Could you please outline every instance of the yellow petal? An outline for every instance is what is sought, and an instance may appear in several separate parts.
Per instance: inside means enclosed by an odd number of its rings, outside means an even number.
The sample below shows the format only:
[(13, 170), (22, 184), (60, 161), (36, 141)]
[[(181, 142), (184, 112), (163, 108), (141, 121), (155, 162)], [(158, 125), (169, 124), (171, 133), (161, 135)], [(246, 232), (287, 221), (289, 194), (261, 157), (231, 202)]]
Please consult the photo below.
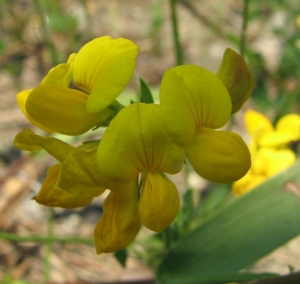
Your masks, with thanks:
[(254, 85), (254, 78), (247, 65), (243, 58), (237, 53), (228, 47), (225, 52), (219, 69), (217, 75), (226, 87), (230, 95), (232, 103), (232, 114), (238, 111), (250, 96)]
[(289, 134), (289, 142), (292, 141), (296, 141), (300, 140), (300, 116), (297, 114), (288, 114), (279, 119), (276, 125), (276, 132), (281, 133), (286, 133), (288, 136)]
[(175, 185), (168, 179), (166, 177), (162, 171), (148, 170), (146, 178), (142, 190), (139, 202), (139, 210), (142, 223), (149, 229), (156, 232), (160, 232), (169, 226), (174, 220), (178, 213), (180, 206), (180, 201), (178, 192)]
[(267, 133), (260, 138), (258, 145), (264, 147), (271, 147), (282, 146), (292, 141), (292, 133), (284, 132), (279, 132), (275, 131), (273, 132)]
[(41, 83), (41, 85), (54, 85), (64, 87), (69, 87), (70, 82), (72, 81), (73, 65), (75, 57), (76, 57), (76, 53), (71, 53), (67, 61), (67, 63), (63, 63), (56, 66), (49, 70), (48, 74), (45, 76)]
[(260, 148), (253, 160), (253, 172), (257, 174), (263, 174), (270, 177), (286, 169), (295, 163), (296, 157), (294, 153), (290, 149), (286, 149), (276, 150), (268, 148)]
[(137, 195), (137, 189), (134, 181), (129, 185), (125, 185), (123, 189), (118, 193), (111, 191), (105, 200), (103, 206), (103, 214), (96, 226), (94, 231), (95, 245), (97, 254), (113, 252), (127, 247), (135, 238), (141, 227), (141, 223), (138, 210)]
[(118, 183), (130, 183), (142, 170), (154, 168), (172, 174), (178, 173), (182, 168), (185, 154), (183, 149), (172, 144), (164, 126), (159, 105), (136, 103), (122, 109), (112, 121), (104, 134), (98, 149), (98, 166), (104, 177)]
[(86, 112), (86, 103), (88, 95), (79, 91), (62, 87), (46, 85), (40, 85), (33, 90), (28, 97), (26, 103), (26, 111), (31, 118), (44, 126), (54, 130), (57, 132), (68, 135), (80, 135), (86, 132), (96, 125), (106, 120), (109, 116), (113, 115), (113, 111), (109, 109), (106, 109), (101, 112), (93, 114)]
[(246, 145), (240, 136), (232, 132), (226, 131), (218, 131), (210, 129), (203, 129), (199, 130), (192, 143), (187, 149), (187, 155), (191, 164), (197, 173), (204, 178), (213, 182), (226, 183), (236, 181), (245, 175), (251, 166), (251, 159), (249, 151)]
[(37, 195), (34, 197), (35, 201), (39, 203), (44, 205), (53, 207), (72, 208), (82, 207), (90, 204), (93, 198), (84, 196), (74, 195), (67, 192), (63, 190), (57, 190), (53, 188), (55, 184), (59, 173), (60, 166), (59, 164), (53, 166), (49, 168), (46, 178), (43, 183), (41, 188)]
[(246, 175), (239, 180), (233, 183), (233, 185), (232, 189), (235, 195), (238, 196), (239, 196), (249, 191), (263, 182), (268, 178), (264, 175), (254, 175), (250, 170)]
[(69, 154), (61, 166), (60, 171), (55, 188), (64, 190), (72, 194), (95, 197), (98, 196), (104, 192), (106, 188), (105, 183), (102, 178), (98, 169), (96, 160), (97, 148), (87, 151), (80, 150), (75, 148)]
[(160, 97), (162, 112), (171, 139), (177, 144), (181, 146), (186, 146), (190, 144), (194, 136), (196, 129), (202, 126), (209, 128), (219, 128), (225, 125), (229, 119), (231, 114), (231, 100), (227, 90), (219, 78), (214, 74), (207, 70), (198, 66), (190, 65), (181, 65), (166, 71), (162, 80), (160, 91)]
[(259, 145), (262, 146), (266, 147), (281, 146), (290, 142), (294, 141), (298, 141), (300, 138), (300, 116), (296, 114), (288, 114), (279, 119), (276, 125), (276, 128), (274, 132), (268, 133), (264, 135), (261, 137)]
[(30, 117), (27, 113), (25, 106), (27, 99), (29, 95), (32, 91), (33, 90), (25, 90), (23, 91), (18, 93), (17, 96), (17, 102), (19, 107), (24, 114), (31, 123), (41, 129), (47, 132), (52, 132), (54, 131), (50, 129), (43, 126), (37, 122), (30, 118)]
[(25, 129), (17, 134), (14, 140), (14, 145), (18, 148), (23, 150), (35, 152), (44, 149), (51, 155), (61, 162), (63, 162), (67, 156), (74, 147), (65, 142), (55, 138), (51, 137), (45, 137), (37, 135), (29, 128), (25, 128)]
[(51, 69), (50, 70), (44, 79), (42, 80), (41, 85), (53, 85), (63, 87), (68, 87), (71, 81), (72, 77), (72, 72), (70, 72), (71, 65), (68, 63), (63, 63), (56, 66)]
[(138, 51), (139, 48), (130, 40), (121, 38), (117, 39), (113, 39), (107, 36), (104, 36), (91, 41), (81, 48), (74, 60), (73, 74), (73, 78), (75, 85), (90, 93), (87, 104), (87, 111), (93, 113), (98, 112), (104, 109), (110, 105), (125, 88), (132, 76), (135, 68)]
[(260, 140), (262, 136), (266, 135), (267, 133), (271, 133), (275, 131), (272, 124), (270, 120), (264, 115), (260, 113), (253, 110), (247, 110), (245, 113), (245, 121), (248, 133), (249, 133), (253, 140), (258, 141)]

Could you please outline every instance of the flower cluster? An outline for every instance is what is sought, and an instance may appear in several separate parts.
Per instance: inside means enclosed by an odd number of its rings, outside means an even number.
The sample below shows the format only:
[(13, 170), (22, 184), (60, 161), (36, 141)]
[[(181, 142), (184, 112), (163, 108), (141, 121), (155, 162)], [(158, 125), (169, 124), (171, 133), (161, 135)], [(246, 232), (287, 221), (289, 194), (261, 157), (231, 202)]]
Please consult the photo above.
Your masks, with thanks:
[(238, 196), (250, 190), (267, 179), (281, 172), (296, 162), (296, 155), (290, 148), (291, 142), (296, 142), (300, 140), (300, 116), (296, 114), (288, 114), (279, 119), (274, 128), (269, 119), (264, 115), (253, 110), (247, 110), (245, 114), (245, 121), (246, 127), (251, 139), (249, 147), (252, 159), (252, 164), (251, 168), (245, 176), (233, 184), (233, 191)]
[(39, 136), (29, 129), (18, 133), (14, 142), (18, 148), (29, 151), (45, 150), (60, 162), (50, 168), (46, 178), (35, 200), (41, 204), (66, 208), (85, 206), (106, 190), (110, 191), (103, 205), (103, 213), (95, 229), (95, 244), (97, 253), (111, 252), (124, 248), (134, 240), (142, 224), (156, 232), (162, 231), (172, 223), (178, 212), (180, 205), (180, 198), (175, 185), (167, 178), (166, 174), (175, 174), (181, 171), (186, 157), (199, 175), (211, 181), (224, 183), (236, 181), (246, 174), (250, 167), (251, 160), (249, 151), (246, 145), (238, 135), (229, 131), (217, 130), (226, 124), (232, 114), (239, 110), (250, 95), (253, 85), (253, 77), (243, 59), (231, 49), (226, 49), (219, 71), (215, 74), (201, 67), (193, 65), (182, 65), (167, 70), (163, 76), (160, 88), (160, 104), (135, 102), (125, 108), (116, 100), (131, 78), (134, 71), (138, 52), (138, 47), (128, 39), (113, 39), (106, 36), (95, 39), (83, 46), (77, 54), (72, 54), (67, 62), (54, 67), (36, 88), (19, 93), (17, 97), (19, 106), (32, 123), (45, 130), (70, 135), (80, 135), (95, 127), (108, 126), (101, 140), (95, 142), (89, 141), (76, 148), (56, 138)]

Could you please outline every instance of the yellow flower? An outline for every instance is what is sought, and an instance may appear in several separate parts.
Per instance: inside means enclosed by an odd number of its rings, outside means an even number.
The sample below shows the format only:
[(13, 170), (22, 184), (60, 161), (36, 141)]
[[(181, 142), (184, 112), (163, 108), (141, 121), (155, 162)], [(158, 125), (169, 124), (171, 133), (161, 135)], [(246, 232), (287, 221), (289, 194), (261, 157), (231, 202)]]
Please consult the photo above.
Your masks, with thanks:
[(233, 184), (233, 191), (238, 196), (250, 190), (267, 179), (283, 171), (295, 163), (296, 157), (293, 151), (288, 148), (288, 143), (294, 141), (300, 140), (300, 116), (296, 114), (288, 114), (279, 119), (274, 129), (270, 120), (264, 115), (253, 110), (247, 110), (245, 114), (245, 119), (247, 130), (251, 137), (250, 148), (252, 159), (252, 165), (248, 174)]
[(209, 181), (225, 183), (234, 181), (239, 179), (246, 174), (250, 167), (251, 160), (248, 148), (241, 138), (236, 134), (232, 132), (215, 130), (224, 126), (228, 121), (232, 112), (232, 101), (227, 89), (220, 79), (216, 75), (205, 69), (194, 65), (184, 65), (170, 69), (166, 71), (162, 80), (160, 91), (160, 97), (162, 113), (168, 133), (173, 143), (186, 149), (186, 153), (191, 164), (197, 173)]
[[(131, 78), (135, 68), (135, 62), (139, 48), (130, 40), (121, 38), (117, 39), (112, 39), (108, 36), (104, 36), (93, 40), (82, 47), (76, 55), (72, 54), (67, 63), (60, 64), (50, 70), (39, 86), (31, 90), (19, 93), (17, 97), (19, 105), (22, 110), (30, 119), (34, 124), (44, 129), (57, 132), (68, 135), (79, 135), (84, 133), (96, 125), (100, 125), (107, 120), (111, 119), (118, 110), (119, 106), (115, 100), (124, 89)], [(76, 87), (81, 90), (76, 90), (69, 87), (72, 80)]]
[(51, 155), (57, 159), (60, 163), (51, 167), (48, 171), (47, 176), (43, 184), (41, 189), (35, 198), (37, 202), (48, 206), (68, 208), (74, 208), (88, 205), (94, 197), (98, 196), (104, 192), (105, 188), (105, 183), (97, 169), (96, 160), (96, 149), (93, 144), (76, 148), (58, 139), (51, 137), (44, 137), (37, 135), (29, 129), (26, 129), (16, 135), (14, 142), (15, 146), (23, 150), (35, 152), (44, 149)]
[[(117, 184), (110, 188), (114, 197), (113, 200), (117, 199), (121, 211), (127, 212), (126, 214), (116, 213), (115, 218), (119, 218), (118, 222), (128, 224), (133, 224), (137, 234), (139, 227), (136, 220), (138, 215), (142, 223), (149, 229), (157, 232), (161, 231), (167, 227), (172, 223), (178, 212), (179, 208), (179, 194), (174, 184), (166, 178), (164, 172), (171, 174), (177, 173), (182, 169), (184, 158), (184, 149), (173, 144), (168, 135), (165, 128), (161, 113), (161, 109), (159, 105), (151, 104), (135, 103), (120, 111), (112, 121), (104, 134), (98, 149), (97, 158), (99, 168), (103, 177)], [(101, 232), (105, 231), (106, 222), (101, 221), (102, 217), (95, 231), (96, 246), (98, 253), (102, 251), (106, 240)], [(122, 226), (115, 226), (110, 235), (106, 235), (107, 240), (122, 233)], [(142, 188), (139, 194), (136, 180), (141, 172)], [(104, 210), (104, 214), (110, 216), (115, 207), (110, 205)], [(128, 207), (124, 204), (128, 202)], [(130, 234), (134, 234), (131, 230)]]
[[(24, 92), (18, 95), (18, 101), (22, 110), (35, 124), (47, 129), (69, 135), (78, 135), (107, 120), (111, 121), (99, 145), (88, 143), (75, 148), (68, 144), (55, 138), (39, 136), (27, 129), (17, 135), (14, 144), (21, 149), (31, 151), (45, 150), (57, 159), (60, 163), (51, 167), (41, 189), (35, 198), (37, 202), (50, 206), (58, 206), (67, 208), (84, 206), (106, 189), (111, 190), (103, 205), (103, 214), (96, 226), (94, 234), (97, 253), (111, 252), (124, 248), (134, 240), (142, 224), (156, 232), (162, 231), (172, 223), (178, 213), (180, 205), (179, 195), (175, 185), (167, 178), (165, 173), (176, 174), (182, 169), (186, 154), (198, 174), (210, 180), (218, 182), (228, 182), (236, 180), (244, 175), (250, 167), (250, 157), (248, 149), (242, 139), (236, 133), (215, 130), (226, 124), (232, 113), (236, 112), (250, 95), (253, 84), (253, 78), (242, 58), (230, 49), (226, 51), (220, 68), (216, 75), (200, 67), (192, 65), (178, 66), (167, 71), (163, 77), (160, 93), (161, 105), (136, 103), (120, 110), (115, 100), (125, 87), (132, 75), (138, 50), (131, 41), (123, 39), (113, 40), (108, 37), (102, 37), (85, 45), (77, 55), (73, 54), (68, 61), (53, 68), (38, 87), (31, 91)], [(71, 79), (80, 90), (69, 89)]]
[(103, 205), (104, 212), (95, 228), (95, 241), (97, 253), (108, 252), (112, 252), (126, 247), (133, 241), (141, 226), (141, 221), (138, 212), (138, 193), (136, 183), (112, 185), (113, 183), (103, 178), (97, 166), (96, 156), (98, 143), (94, 142), (84, 144), (76, 148), (58, 139), (51, 137), (44, 137), (37, 135), (29, 129), (26, 129), (16, 135), (14, 142), (15, 146), (23, 150), (35, 152), (43, 149), (57, 159), (60, 163), (50, 167), (46, 177), (39, 192), (33, 199), (37, 202), (44, 205), (53, 207), (72, 208), (80, 207), (88, 205), (93, 199), (103, 193), (106, 188), (115, 188), (116, 190), (110, 192)]

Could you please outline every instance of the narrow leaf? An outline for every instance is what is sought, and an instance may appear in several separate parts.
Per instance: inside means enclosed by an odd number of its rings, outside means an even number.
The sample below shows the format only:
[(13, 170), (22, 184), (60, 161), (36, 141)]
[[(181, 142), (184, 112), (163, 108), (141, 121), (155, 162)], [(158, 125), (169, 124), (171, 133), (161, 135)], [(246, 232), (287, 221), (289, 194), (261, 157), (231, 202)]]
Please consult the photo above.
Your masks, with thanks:
[(154, 101), (153, 96), (148, 86), (142, 78), (140, 78), (140, 85), (141, 93), (140, 102), (149, 104), (150, 103), (154, 103)]
[(201, 274), (180, 274), (179, 276), (167, 278), (167, 277), (159, 283), (166, 284), (183, 284), (181, 283), (190, 284), (218, 284), (235, 282), (248, 281), (266, 279), (272, 278), (278, 275), (276, 274), (269, 273), (259, 274), (245, 273), (229, 274), (211, 274), (203, 273)]
[(214, 215), (206, 220), (174, 247), (173, 247), (160, 266), (158, 270), (158, 277), (162, 279), (167, 276), (178, 277), (182, 274), (219, 273), (234, 273), (248, 266), (293, 238), (300, 234), (300, 174), (300, 160), (297, 163), (287, 170), (265, 182), (246, 194), (238, 198)]

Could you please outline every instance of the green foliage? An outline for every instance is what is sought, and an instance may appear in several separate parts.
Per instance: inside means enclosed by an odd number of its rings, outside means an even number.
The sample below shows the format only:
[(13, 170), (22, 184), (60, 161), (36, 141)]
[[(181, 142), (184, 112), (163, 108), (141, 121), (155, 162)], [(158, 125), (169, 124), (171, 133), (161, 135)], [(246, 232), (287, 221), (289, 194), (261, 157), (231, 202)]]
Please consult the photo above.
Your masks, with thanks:
[(63, 34), (73, 34), (75, 30), (76, 31), (78, 23), (78, 22), (77, 18), (71, 15), (69, 15), (65, 13), (60, 13), (56, 12), (48, 15), (49, 21), (49, 26), (51, 30), (51, 31)]
[(275, 120), (287, 113), (300, 111), (300, 101), (298, 96), (300, 89), (297, 81), (300, 75), (300, 61), (296, 59), (300, 57), (299, 39), (300, 39), (299, 13), (300, 9), (299, 1), (292, 0), (286, 1), (279, 0), (275, 1), (264, 2), (256, 0), (250, 0), (250, 6), (249, 17), (250, 24), (254, 22), (261, 23), (262, 27), (266, 29), (266, 34), (275, 38), (280, 48), (280, 54), (274, 60), (279, 63), (271, 70), (269, 68), (264, 56), (260, 53), (251, 49), (251, 45), (248, 45), (247, 49), (248, 63), (255, 76), (256, 87), (253, 91), (252, 96), (255, 108), (262, 112), (266, 112), (273, 111)]
[[(1, 283), (4, 284), (29, 284), (31, 283), (21, 280), (14, 280), (9, 274), (5, 274), (7, 275), (4, 275), (4, 277)], [(31, 284), (33, 284), (32, 282)]]
[(4, 40), (0, 38), (0, 55), (6, 51), (6, 44)]

